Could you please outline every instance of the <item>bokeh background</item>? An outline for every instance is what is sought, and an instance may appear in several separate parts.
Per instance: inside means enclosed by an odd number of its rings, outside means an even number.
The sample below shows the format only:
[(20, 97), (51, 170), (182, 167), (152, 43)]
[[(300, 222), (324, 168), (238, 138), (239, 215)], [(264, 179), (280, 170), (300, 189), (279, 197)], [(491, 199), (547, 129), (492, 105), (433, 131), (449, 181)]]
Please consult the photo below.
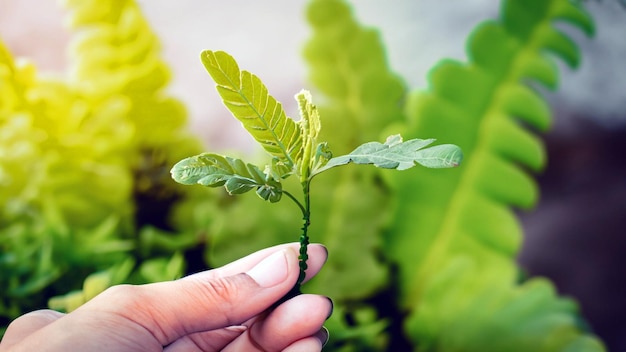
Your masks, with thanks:
[[(576, 31), (571, 31), (584, 55), (579, 70), (572, 71), (562, 65), (560, 90), (546, 93), (554, 110), (554, 126), (544, 137), (548, 152), (548, 166), (538, 178), (541, 188), (541, 200), (535, 209), (520, 213), (526, 237), (519, 259), (521, 266), (531, 275), (547, 276), (553, 280), (561, 294), (575, 297), (580, 303), (583, 314), (595, 332), (615, 351), (626, 351), (626, 179), (626, 63), (626, 4), (618, 0), (588, 0), (584, 3), (594, 16), (597, 28), (595, 37), (589, 40)], [(246, 133), (223, 107), (199, 59), (199, 53), (204, 49), (225, 50), (234, 56), (242, 67), (258, 75), (291, 116), (297, 115), (293, 94), (307, 87), (307, 71), (300, 51), (309, 34), (303, 13), (306, 0), (241, 1), (139, 0), (144, 12), (162, 42), (164, 59), (172, 66), (173, 78), (169, 91), (187, 105), (193, 130), (201, 136), (209, 150), (243, 149), (252, 152), (255, 147)], [(353, 0), (354, 10), (363, 23), (379, 28), (387, 46), (390, 65), (414, 88), (425, 88), (428, 70), (440, 59), (446, 57), (465, 59), (464, 44), (468, 33), (479, 21), (496, 16), (500, 2), (493, 0)], [(36, 63), (40, 70), (49, 74), (62, 74), (67, 64), (69, 33), (64, 29), (62, 7), (53, 0), (0, 0), (0, 37), (15, 56), (27, 57)]]

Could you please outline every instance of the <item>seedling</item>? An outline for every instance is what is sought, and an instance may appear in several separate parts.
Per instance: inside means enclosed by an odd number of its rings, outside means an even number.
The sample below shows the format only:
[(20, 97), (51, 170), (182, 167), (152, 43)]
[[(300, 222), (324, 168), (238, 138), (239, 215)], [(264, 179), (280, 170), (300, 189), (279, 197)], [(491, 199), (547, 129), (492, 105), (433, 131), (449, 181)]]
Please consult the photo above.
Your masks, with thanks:
[[(308, 229), (311, 223), (311, 183), (314, 177), (332, 168), (350, 163), (359, 164), (372, 164), (380, 168), (406, 170), (418, 164), (431, 168), (443, 168), (459, 166), (463, 155), (459, 147), (449, 144), (430, 146), (435, 139), (414, 139), (403, 141), (400, 135), (389, 136), (384, 143), (371, 142), (360, 145), (349, 154), (333, 157), (328, 143), (318, 140), (321, 124), (320, 116), (309, 92), (304, 90), (295, 95), (299, 108), (300, 120), (296, 121), (286, 116), (281, 104), (274, 99), (258, 77), (246, 71), (241, 71), (233, 58), (225, 52), (207, 51), (201, 53), (202, 62), (217, 85), (217, 89), (225, 105), (249, 133), (272, 156), (271, 163), (262, 167), (234, 158), (211, 153), (205, 153), (181, 160), (171, 169), (173, 180), (186, 185), (198, 184), (209, 187), (224, 187), (229, 194), (234, 195), (254, 190), (260, 198), (273, 203), (280, 201), (283, 195), (292, 200), (302, 212), (303, 226), (299, 241), (299, 277), (292, 293), (299, 294), (307, 266)], [(282, 182), (290, 176), (298, 177), (303, 197), (299, 198), (282, 188)]]

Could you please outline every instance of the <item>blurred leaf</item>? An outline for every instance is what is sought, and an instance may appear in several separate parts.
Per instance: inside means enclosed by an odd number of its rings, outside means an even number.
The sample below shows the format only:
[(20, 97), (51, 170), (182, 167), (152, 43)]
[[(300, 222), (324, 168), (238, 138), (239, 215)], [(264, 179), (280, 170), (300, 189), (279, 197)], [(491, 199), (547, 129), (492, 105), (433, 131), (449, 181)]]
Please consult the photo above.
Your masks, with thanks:
[(177, 252), (170, 258), (154, 258), (146, 261), (140, 266), (139, 271), (143, 282), (157, 282), (174, 280), (182, 277), (184, 273), (185, 263), (184, 258), (181, 253)]
[(48, 302), (48, 308), (64, 312), (70, 312), (76, 309), (105, 290), (110, 287), (124, 282), (129, 275), (135, 263), (133, 259), (128, 258), (105, 270), (93, 273), (86, 277), (84, 281), (82, 290), (75, 290), (63, 295), (50, 298)]
[[(356, 352), (371, 351), (379, 351), (384, 350), (387, 343), (388, 336), (386, 336), (384, 331), (389, 325), (389, 321), (377, 319), (375, 308), (367, 307), (360, 307), (348, 308), (339, 306), (333, 309), (333, 315), (326, 321), (325, 326), (330, 330), (330, 338), (328, 344), (325, 349), (333, 351), (352, 351)], [(351, 323), (347, 323), (348, 318), (355, 321)]]
[[(262, 202), (255, 196), (248, 194), (234, 198), (229, 197), (220, 203), (219, 214), (208, 227), (210, 246), (207, 247), (206, 260), (212, 268), (220, 266), (247, 255), (257, 250), (282, 243), (294, 242), (298, 239), (301, 223), (301, 211), (290, 202), (279, 202), (272, 204)], [(282, 187), (293, 187), (291, 183)]]
[(429, 74), (429, 89), (421, 94), (413, 94), (408, 103), (410, 122), (403, 134), (410, 136), (422, 134), (460, 145), (465, 155), (464, 166), (453, 172), (422, 169), (386, 175), (397, 195), (397, 209), (385, 252), (398, 263), (402, 305), (409, 313), (405, 322), (406, 333), (422, 351), (557, 351), (581, 344), (593, 351), (602, 350), (602, 345), (595, 337), (588, 335), (578, 321), (576, 304), (560, 297), (540, 278), (517, 284), (518, 270), (514, 260), (521, 242), (521, 229), (510, 207), (532, 208), (537, 199), (537, 186), (526, 170), (540, 170), (545, 164), (545, 152), (540, 140), (527, 127), (545, 130), (550, 122), (549, 110), (544, 99), (529, 86), (538, 82), (551, 87), (556, 87), (557, 67), (545, 51), (553, 52), (575, 66), (578, 61), (578, 51), (570, 40), (553, 27), (552, 22), (562, 18), (587, 31), (592, 25), (590, 17), (579, 6), (564, 0), (504, 0), (501, 20), (481, 23), (468, 39), (468, 64), (443, 59)]

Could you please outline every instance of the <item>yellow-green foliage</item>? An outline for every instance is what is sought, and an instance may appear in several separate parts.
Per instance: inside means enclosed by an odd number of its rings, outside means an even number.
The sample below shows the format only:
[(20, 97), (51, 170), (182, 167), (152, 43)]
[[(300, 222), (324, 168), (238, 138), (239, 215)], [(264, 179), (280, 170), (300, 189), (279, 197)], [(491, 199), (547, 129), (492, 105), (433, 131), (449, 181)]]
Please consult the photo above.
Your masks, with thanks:
[[(99, 294), (111, 286), (139, 280), (135, 278), (130, 277), (131, 273), (135, 266), (135, 262), (131, 257), (126, 259), (104, 270), (93, 273), (86, 277), (84, 281), (81, 289), (72, 291), (60, 296), (51, 297), (48, 303), (49, 308), (64, 312), (71, 312)], [(150, 259), (142, 263), (136, 273), (140, 278), (140, 282), (154, 282), (177, 279), (181, 277), (185, 269), (184, 258), (178, 251), (170, 258), (158, 258)]]
[(593, 29), (592, 18), (577, 4), (564, 0), (504, 0), (499, 20), (487, 21), (478, 26), (468, 39), (468, 62), (442, 61), (430, 73), (428, 91), (411, 95), (408, 107), (409, 119), (406, 134), (416, 136), (423, 134), (458, 143), (467, 157), (459, 173), (445, 173), (422, 170), (401, 175), (390, 175), (390, 183), (397, 192), (398, 208), (387, 242), (387, 254), (400, 265), (401, 304), (409, 313), (405, 323), (406, 334), (424, 351), (459, 351), (463, 350), (498, 351), (600, 351), (603, 345), (585, 332), (579, 323), (577, 306), (572, 301), (558, 297), (550, 283), (543, 278), (518, 283), (520, 274), (514, 260), (520, 246), (522, 232), (511, 207), (532, 207), (537, 199), (537, 186), (526, 170), (540, 170), (545, 162), (544, 147), (532, 129), (544, 131), (550, 123), (549, 108), (541, 95), (532, 89), (531, 82), (556, 87), (558, 73), (552, 56), (558, 57), (574, 67), (579, 60), (578, 50), (573, 41), (554, 26), (554, 21), (566, 21), (590, 34)]
[[(109, 123), (121, 119), (117, 113), (119, 107), (114, 104), (92, 106), (61, 81), (36, 77), (34, 66), (26, 64), (17, 67), (6, 51), (2, 63), (4, 68), (2, 96), (2, 132), (6, 138), (2, 139), (4, 155), (0, 165), (3, 180), (2, 197), (3, 203), (9, 205), (3, 208), (0, 221), (5, 222), (31, 210), (40, 208), (47, 199), (52, 199), (62, 211), (82, 224), (92, 224), (102, 220), (116, 205), (125, 205), (132, 188), (131, 176), (125, 167), (126, 161), (121, 157), (128, 148), (129, 133), (124, 131), (124, 124)], [(122, 206), (115, 211), (128, 216), (130, 208)], [(89, 188), (75, 186), (81, 184), (92, 184)], [(110, 180), (116, 181), (117, 187), (111, 185)], [(90, 134), (82, 133), (88, 129)]]
[[(133, 1), (67, 1), (70, 28), (75, 34), (72, 44), (72, 61), (68, 75), (52, 78), (38, 73), (33, 65), (23, 60), (16, 60), (0, 42), (0, 188), (0, 273), (0, 318), (2, 322), (29, 309), (45, 307), (48, 294), (63, 293), (78, 288), (84, 277), (94, 271), (109, 268), (137, 251), (145, 255), (153, 255), (154, 237), (139, 236), (136, 199), (147, 197), (167, 210), (156, 216), (166, 216), (170, 203), (183, 192), (168, 176), (169, 165), (183, 156), (200, 151), (199, 142), (186, 131), (186, 112), (181, 103), (168, 96), (163, 90), (169, 78), (169, 71), (159, 56), (158, 41)], [(201, 239), (197, 237), (164, 245), (176, 249), (194, 244)], [(156, 280), (159, 276), (136, 274), (133, 280), (139, 282)], [(178, 275), (182, 274), (183, 266), (179, 266)], [(173, 275), (162, 275), (163, 280)]]
[(135, 186), (140, 193), (166, 182), (172, 184), (167, 178), (168, 165), (189, 152), (200, 148), (195, 138), (190, 138), (186, 128), (186, 112), (181, 103), (163, 92), (171, 74), (160, 56), (160, 45), (143, 16), (137, 4), (133, 1), (108, 0), (104, 1), (80, 1), (66, 0), (65, 5), (69, 11), (69, 25), (77, 35), (72, 45), (73, 62), (68, 79), (70, 86), (80, 93), (92, 104), (116, 104), (123, 109), (120, 114), (131, 134), (132, 154), (126, 156), (126, 160), (132, 164), (138, 173)]

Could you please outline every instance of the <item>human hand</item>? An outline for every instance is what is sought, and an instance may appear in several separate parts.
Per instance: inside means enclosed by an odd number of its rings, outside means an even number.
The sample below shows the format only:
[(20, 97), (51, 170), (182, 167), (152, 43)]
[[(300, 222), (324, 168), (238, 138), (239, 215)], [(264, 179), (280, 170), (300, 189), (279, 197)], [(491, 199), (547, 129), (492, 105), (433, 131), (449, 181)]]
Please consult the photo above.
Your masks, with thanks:
[[(329, 298), (317, 295), (303, 294), (288, 300), (272, 310), (268, 309), (294, 286), (298, 276), (298, 244), (287, 244), (264, 249), (220, 268), (191, 275), (178, 280), (137, 286), (123, 285), (111, 287), (71, 313), (65, 314), (50, 310), (39, 310), (21, 316), (10, 324), (0, 345), (0, 352), (35, 351), (169, 351), (282, 351), (286, 352), (307, 351), (320, 351), (329, 334), (322, 325), (332, 312), (332, 303)], [(308, 245), (309, 258), (306, 279), (310, 278), (319, 272), (327, 257), (326, 249), (321, 245)]]

